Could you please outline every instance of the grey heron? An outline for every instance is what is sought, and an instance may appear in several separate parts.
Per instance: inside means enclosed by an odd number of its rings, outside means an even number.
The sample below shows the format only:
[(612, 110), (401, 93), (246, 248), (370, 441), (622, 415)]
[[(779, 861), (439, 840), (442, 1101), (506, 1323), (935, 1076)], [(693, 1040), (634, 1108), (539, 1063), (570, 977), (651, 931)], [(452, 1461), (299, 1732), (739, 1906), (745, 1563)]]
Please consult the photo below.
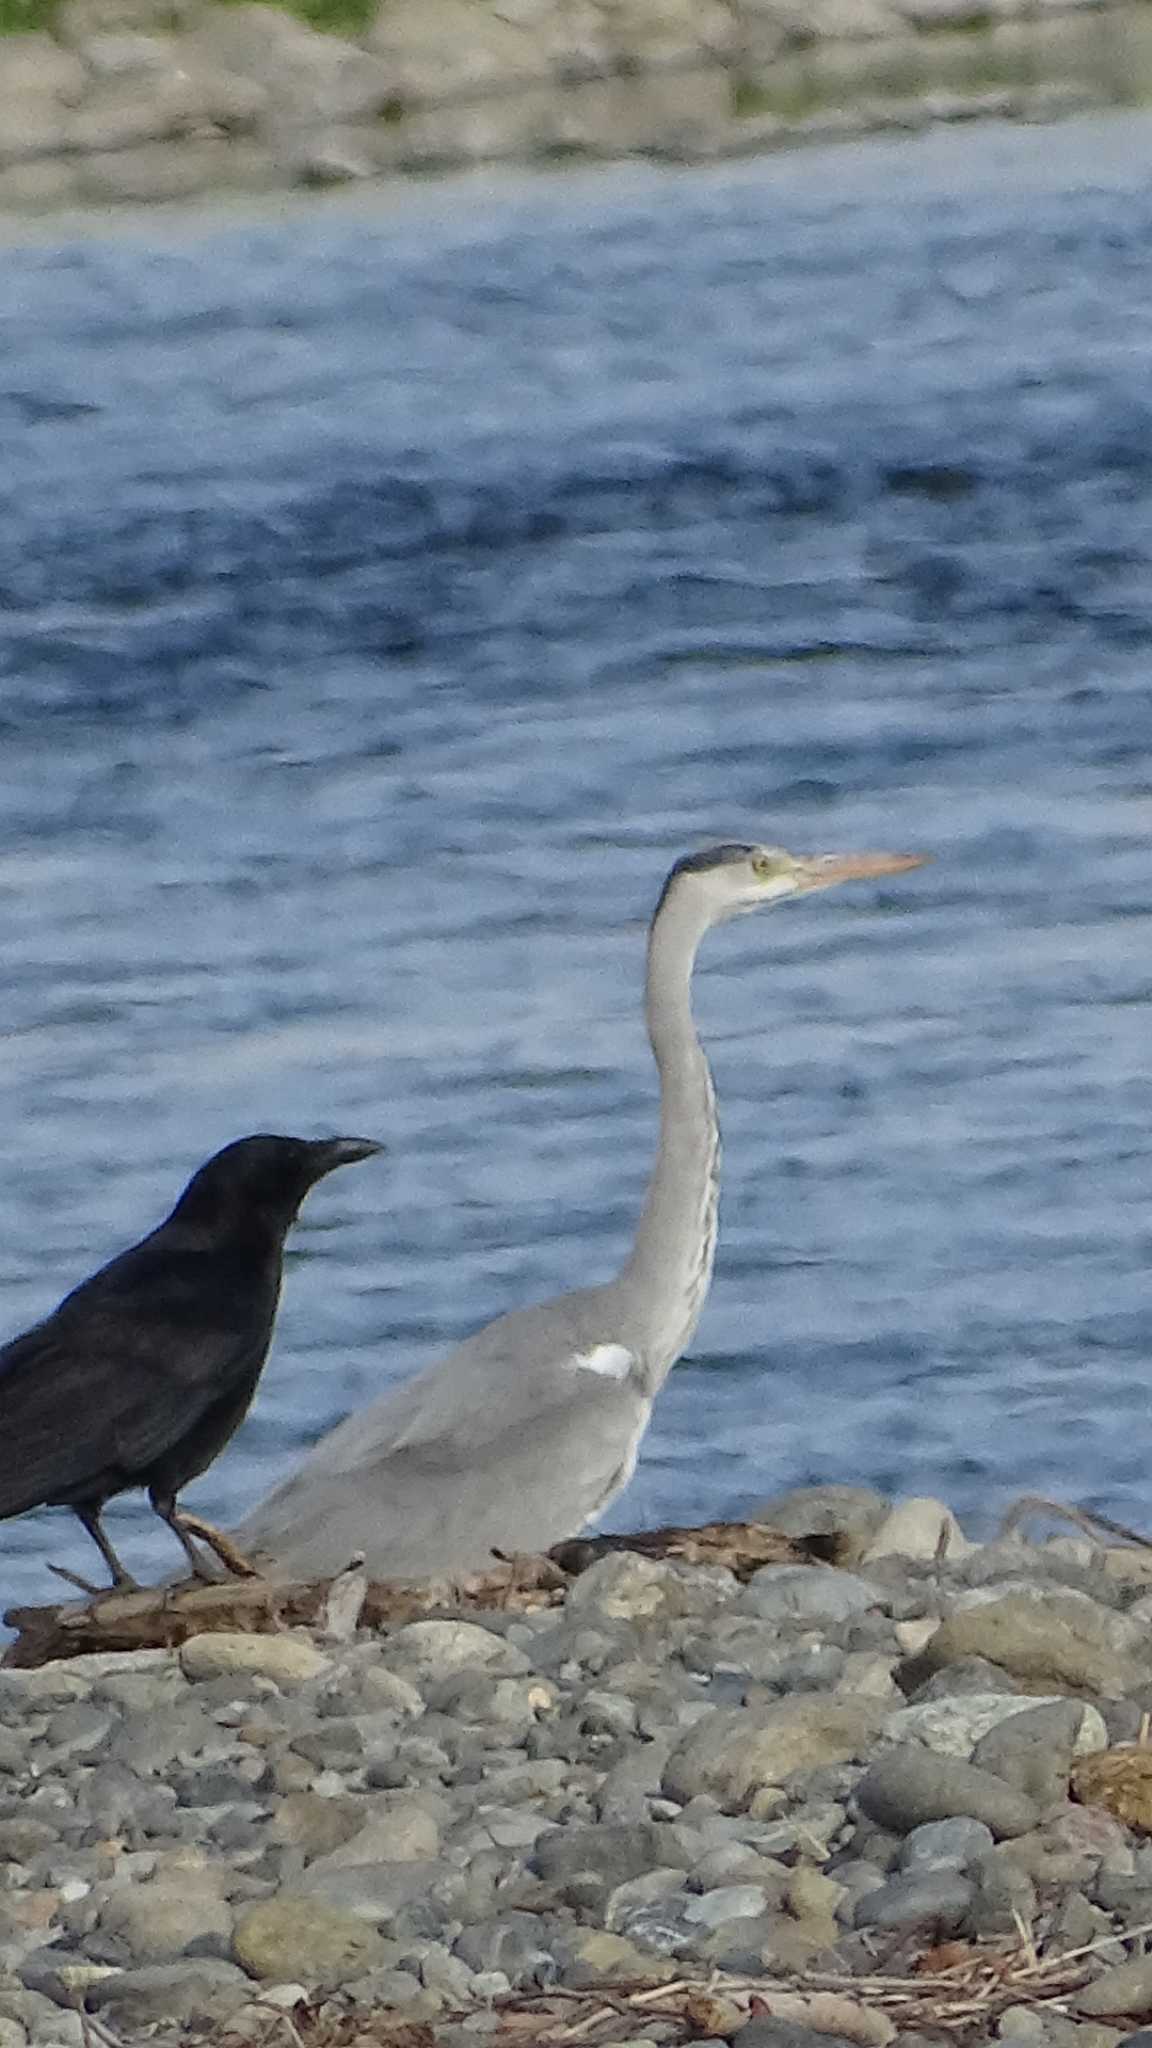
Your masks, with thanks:
[(658, 1391), (693, 1334), (710, 1282), (717, 1227), (719, 1137), (711, 1073), (693, 1022), (690, 982), (700, 941), (719, 922), (847, 881), (892, 875), (921, 864), (922, 856), (879, 852), (796, 856), (769, 845), (723, 844), (678, 860), (667, 877), (649, 928), (645, 1016), (661, 1090), (658, 1150), (631, 1251), (615, 1279), (502, 1315), (437, 1361), (338, 1424), (232, 1534), (237, 1544), (277, 1572), (312, 1577), (339, 1571), (359, 1552), (373, 1576), (410, 1577), (482, 1567), (493, 1552), (543, 1550), (594, 1522), (629, 1482)]

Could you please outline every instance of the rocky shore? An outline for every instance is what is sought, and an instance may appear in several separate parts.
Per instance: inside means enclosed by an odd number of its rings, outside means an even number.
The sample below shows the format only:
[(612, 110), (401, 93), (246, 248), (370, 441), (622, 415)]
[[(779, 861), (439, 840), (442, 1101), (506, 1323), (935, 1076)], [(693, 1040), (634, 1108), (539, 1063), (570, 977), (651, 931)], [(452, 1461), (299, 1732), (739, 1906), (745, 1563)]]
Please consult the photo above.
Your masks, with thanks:
[(226, 188), (257, 191), (434, 172), (491, 163), (536, 163), (635, 156), (674, 162), (699, 161), (812, 139), (991, 115), (1037, 120), (1088, 105), (1142, 100), (1152, 86), (1152, 6), (1145, 0), (1114, 6), (1094, 0), (500, 0), (385, 0), (359, 20), (361, 0), (341, 0), (341, 33), (321, 32), (290, 13), (249, 0), (59, 0), (43, 30), (0, 38), (0, 210), (182, 199)]
[(376, 1634), (330, 1604), (324, 1630), (195, 1634), (177, 1648), (104, 1653), (0, 1672), (0, 2048), (116, 2041), (407, 2042), (407, 2048), (466, 2048), (473, 2042), (740, 2043), (740, 2048), (925, 2048), (926, 2041), (1012, 2041), (1054, 2048), (1111, 2048), (1152, 2012), (1152, 1747), (1152, 1551), (1070, 1537), (970, 1545), (939, 1503), (889, 1503), (843, 1487), (787, 1496), (764, 1511), (790, 1532), (835, 1528), (849, 1565), (769, 1564), (750, 1573), (617, 1552), (575, 1578), (562, 1605), (425, 1618)]

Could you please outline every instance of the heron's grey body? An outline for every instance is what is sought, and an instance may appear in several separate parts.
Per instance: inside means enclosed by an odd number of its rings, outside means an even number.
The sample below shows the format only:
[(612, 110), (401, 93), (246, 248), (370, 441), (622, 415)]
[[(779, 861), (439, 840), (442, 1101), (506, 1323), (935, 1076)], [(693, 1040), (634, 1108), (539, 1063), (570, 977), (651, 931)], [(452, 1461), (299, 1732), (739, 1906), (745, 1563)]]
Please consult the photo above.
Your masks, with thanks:
[(359, 1551), (373, 1576), (415, 1576), (483, 1567), (494, 1551), (537, 1551), (576, 1533), (601, 1515), (630, 1479), (656, 1394), (694, 1331), (711, 1279), (717, 1220), (719, 1140), (711, 1075), (694, 1027), (690, 997), (692, 969), (703, 933), (726, 916), (858, 874), (885, 873), (916, 864), (912, 857), (880, 855), (795, 859), (771, 848), (723, 846), (676, 864), (665, 885), (649, 934), (645, 1016), (662, 1089), (658, 1152), (631, 1254), (616, 1278), (501, 1317), (428, 1368), (337, 1425), (235, 1531), (236, 1541), (281, 1571), (312, 1577), (338, 1571)]

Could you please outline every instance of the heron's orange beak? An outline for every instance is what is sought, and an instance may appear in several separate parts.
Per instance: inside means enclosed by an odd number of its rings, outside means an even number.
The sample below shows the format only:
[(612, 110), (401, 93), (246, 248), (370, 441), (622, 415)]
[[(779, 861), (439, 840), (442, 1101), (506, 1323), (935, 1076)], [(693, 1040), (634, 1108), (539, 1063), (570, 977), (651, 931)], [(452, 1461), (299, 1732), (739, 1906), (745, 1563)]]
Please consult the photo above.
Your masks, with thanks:
[(796, 861), (795, 876), (800, 891), (818, 890), (854, 879), (870, 879), (904, 872), (924, 864), (930, 859), (929, 855), (873, 851), (844, 854), (828, 854), (798, 857)]

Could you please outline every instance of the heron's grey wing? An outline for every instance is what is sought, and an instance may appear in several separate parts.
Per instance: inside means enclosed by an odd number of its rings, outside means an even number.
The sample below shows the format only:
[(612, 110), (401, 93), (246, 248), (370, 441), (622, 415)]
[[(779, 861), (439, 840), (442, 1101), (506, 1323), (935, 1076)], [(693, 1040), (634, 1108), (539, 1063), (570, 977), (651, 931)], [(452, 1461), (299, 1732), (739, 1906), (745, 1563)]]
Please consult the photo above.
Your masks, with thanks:
[(518, 1311), (469, 1338), (446, 1358), (342, 1423), (318, 1444), (298, 1469), (256, 1508), (236, 1533), (238, 1540), (294, 1570), (310, 1573), (336, 1569), (356, 1550), (364, 1551), (371, 1572), (406, 1575), (482, 1564), (493, 1549), (537, 1549), (579, 1530), (628, 1479), (650, 1407), (630, 1370), (632, 1355), (623, 1344), (594, 1338), (564, 1303), (543, 1309)]

